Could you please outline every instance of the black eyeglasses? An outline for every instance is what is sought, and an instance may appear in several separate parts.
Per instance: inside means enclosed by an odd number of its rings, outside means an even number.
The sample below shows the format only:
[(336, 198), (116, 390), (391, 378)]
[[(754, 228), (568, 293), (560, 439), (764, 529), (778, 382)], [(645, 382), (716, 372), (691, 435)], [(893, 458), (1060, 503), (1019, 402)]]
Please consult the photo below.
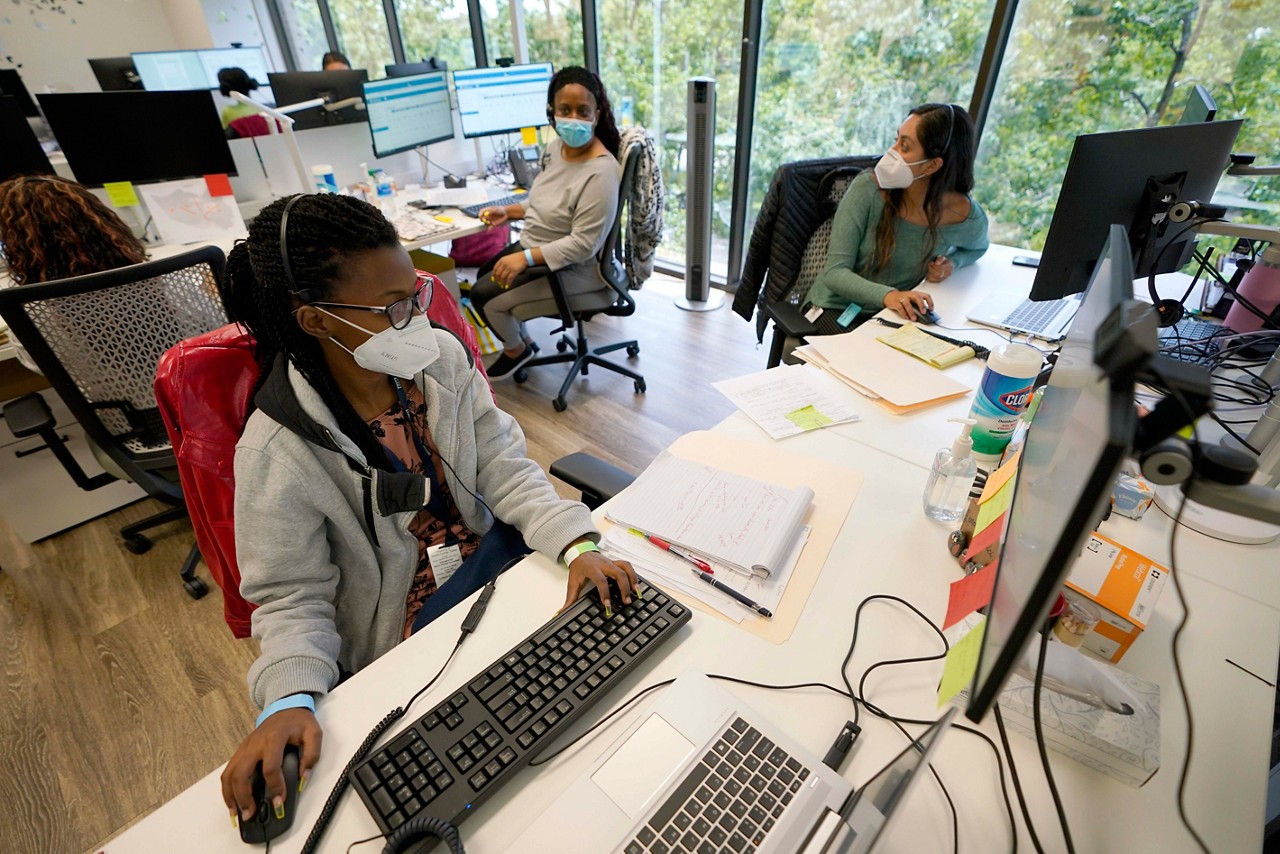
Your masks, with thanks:
[(420, 275), (417, 279), (414, 293), (384, 307), (317, 301), (308, 305), (368, 311), (387, 316), (393, 329), (399, 330), (408, 326), (416, 308), (421, 314), (426, 314), (433, 297), (434, 277), (427, 275)]

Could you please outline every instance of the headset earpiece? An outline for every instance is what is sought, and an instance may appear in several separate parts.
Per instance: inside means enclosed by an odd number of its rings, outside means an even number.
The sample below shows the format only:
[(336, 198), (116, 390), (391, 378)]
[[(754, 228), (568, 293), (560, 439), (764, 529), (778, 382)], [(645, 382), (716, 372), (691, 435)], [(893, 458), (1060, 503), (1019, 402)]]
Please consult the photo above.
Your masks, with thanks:
[(1181, 301), (1173, 299), (1162, 299), (1155, 305), (1159, 327), (1171, 327), (1175, 325), (1183, 318), (1185, 310)]

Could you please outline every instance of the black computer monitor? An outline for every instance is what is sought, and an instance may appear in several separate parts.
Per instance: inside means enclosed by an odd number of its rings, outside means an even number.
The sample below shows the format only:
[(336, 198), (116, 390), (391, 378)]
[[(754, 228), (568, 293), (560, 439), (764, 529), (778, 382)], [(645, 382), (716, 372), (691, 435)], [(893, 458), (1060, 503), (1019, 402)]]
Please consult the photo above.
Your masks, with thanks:
[(1200, 84), (1195, 84), (1179, 119), (1179, 124), (1188, 124), (1213, 121), (1217, 111), (1216, 103), (1206, 87)]
[(382, 157), (454, 137), (454, 130), (445, 71), (435, 71), (408, 77), (391, 78), (363, 83), (363, 92), (374, 152), (377, 156)]
[[(1136, 276), (1175, 271), (1186, 264), (1194, 247), (1194, 233), (1174, 226), (1159, 234), (1149, 233), (1152, 213), (1162, 213), (1176, 201), (1210, 202), (1243, 121), (1230, 121), (1154, 127), (1077, 136), (1064, 178), (1031, 293), (1032, 300), (1052, 300), (1082, 291), (1105, 241), (1108, 223), (1120, 223), (1128, 227)], [(1168, 246), (1176, 235), (1177, 245)]]
[(124, 91), (145, 89), (130, 56), (121, 57), (93, 58), (87, 59), (102, 91)]
[(141, 183), (183, 179), (211, 174), (235, 174), (235, 165), (211, 93), (206, 90), (156, 92), (152, 91), (40, 94), (40, 105), (77, 181), (90, 186), (119, 181)]
[[(1043, 624), (1069, 570), (1088, 536), (1100, 520), (1121, 464), (1133, 440), (1137, 420), (1133, 400), (1135, 382), (1132, 371), (1105, 371), (1098, 365), (1100, 331), (1122, 302), (1132, 299), (1133, 270), (1125, 227), (1113, 224), (1052, 372), (1043, 398), (1027, 434), (1007, 514), (998, 565), (967, 716), (978, 722), (995, 701), (1029, 641)], [(1154, 352), (1155, 322), (1148, 328)]]
[(0, 182), (20, 175), (37, 174), (54, 174), (53, 169), (17, 99), (11, 96), (0, 96), (0, 138), (5, 142), (0, 148)]
[(328, 105), (355, 99), (354, 105), (331, 111), (318, 107), (288, 113), (295, 121), (294, 130), (312, 129), (329, 125), (361, 122), (367, 119), (364, 108), (362, 84), (369, 79), (365, 69), (272, 73), (268, 76), (278, 109), (285, 109), (290, 105), (321, 97)]
[(0, 69), (0, 95), (15, 97), (25, 116), (30, 117), (36, 117), (40, 115), (36, 104), (22, 80), (16, 69)]
[(387, 77), (404, 77), (436, 71), (447, 71), (448, 63), (433, 57), (422, 62), (408, 63), (388, 64), (384, 66)]
[(468, 138), (512, 132), (525, 127), (539, 127), (547, 124), (547, 91), (553, 72), (550, 62), (538, 64), (466, 69), (452, 72), (463, 135)]

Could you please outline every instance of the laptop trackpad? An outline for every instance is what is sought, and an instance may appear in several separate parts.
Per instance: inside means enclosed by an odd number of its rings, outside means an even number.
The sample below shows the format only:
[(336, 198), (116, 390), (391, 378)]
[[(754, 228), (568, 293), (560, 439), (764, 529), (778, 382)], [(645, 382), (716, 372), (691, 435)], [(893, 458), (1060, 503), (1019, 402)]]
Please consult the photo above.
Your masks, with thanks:
[(679, 771), (695, 746), (657, 714), (652, 714), (592, 776), (592, 781), (631, 818), (637, 817), (646, 803), (673, 776)]

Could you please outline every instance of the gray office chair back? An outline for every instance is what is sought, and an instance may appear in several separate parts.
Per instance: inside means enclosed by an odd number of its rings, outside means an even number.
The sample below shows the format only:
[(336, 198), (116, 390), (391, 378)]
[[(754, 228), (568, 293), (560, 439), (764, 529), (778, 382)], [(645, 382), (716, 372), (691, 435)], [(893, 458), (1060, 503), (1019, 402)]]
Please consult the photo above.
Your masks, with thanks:
[(621, 231), (627, 209), (633, 199), (637, 178), (637, 155), (642, 146), (640, 142), (634, 142), (623, 153), (623, 170), (620, 180), (617, 212), (614, 222), (598, 256), (601, 274), (619, 294), (623, 301), (630, 304), (630, 310), (624, 314), (631, 314), (634, 310), (634, 302), (628, 293), (634, 285), (628, 280), (624, 261)]

